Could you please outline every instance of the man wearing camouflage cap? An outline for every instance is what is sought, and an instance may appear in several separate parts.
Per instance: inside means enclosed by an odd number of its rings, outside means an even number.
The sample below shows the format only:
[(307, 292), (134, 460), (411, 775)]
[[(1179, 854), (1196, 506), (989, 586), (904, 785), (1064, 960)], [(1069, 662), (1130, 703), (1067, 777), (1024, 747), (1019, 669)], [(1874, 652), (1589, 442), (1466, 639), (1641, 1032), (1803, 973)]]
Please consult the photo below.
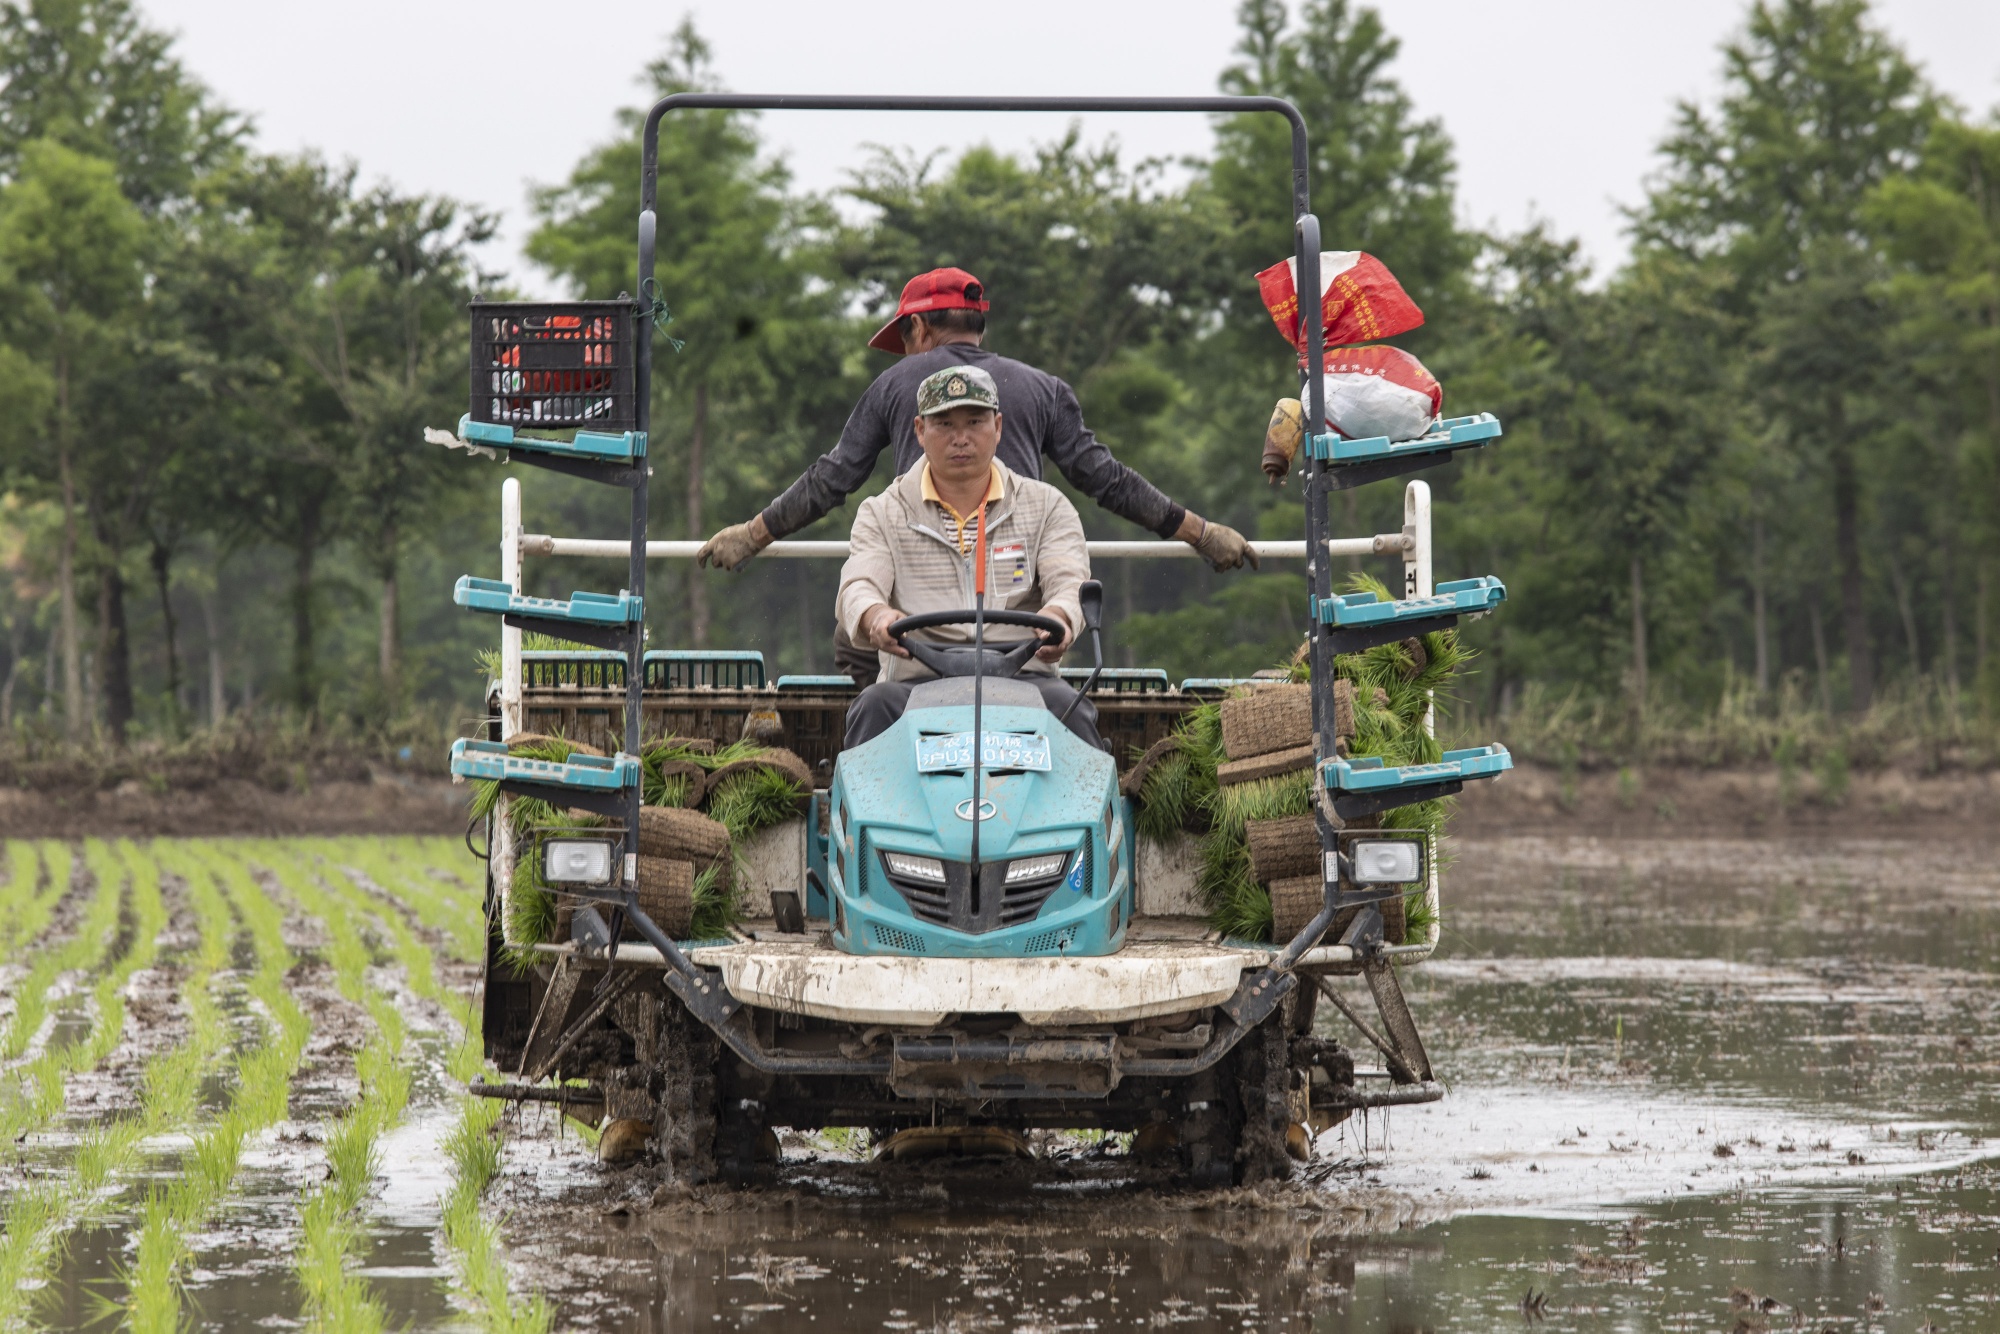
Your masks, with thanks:
[[(905, 474), (923, 457), (914, 432), (917, 385), (937, 370), (955, 366), (979, 367), (993, 378), (1006, 413), (997, 456), (1014, 474), (1040, 480), (1045, 455), (1072, 485), (1104, 508), (1164, 537), (1188, 542), (1218, 571), (1258, 561), (1240, 532), (1190, 512), (1114, 457), (1085, 425), (1074, 391), (1061, 379), (981, 347), (989, 305), (982, 283), (964, 269), (944, 268), (920, 275), (905, 285), (897, 313), (868, 344), (902, 358), (875, 380), (852, 412), (838, 442), (754, 519), (723, 529), (703, 544), (699, 562), (738, 570), (773, 540), (802, 529), (839, 506), (869, 478), (882, 451), (893, 447), (897, 474)], [(850, 650), (836, 639), (836, 656), (843, 670), (861, 671)]]
[[(917, 386), (913, 431), (923, 454), (916, 466), (858, 508), (837, 601), (839, 622), (854, 644), (877, 651), (878, 679), (863, 690), (847, 711), (846, 746), (856, 746), (879, 735), (902, 716), (914, 685), (933, 676), (888, 634), (888, 627), (906, 616), (974, 607), (978, 556), (986, 555), (986, 609), (1034, 612), (1059, 620), (1068, 631), (1032, 656), (1016, 678), (1035, 686), (1053, 714), (1066, 715), (1069, 728), (1094, 747), (1099, 744), (1092, 705), (1059, 679), (1053, 666), (1083, 621), (1077, 592), (1090, 573), (1083, 529), (1074, 507), (1055, 486), (1016, 473), (995, 457), (1005, 428), (994, 377), (974, 366), (946, 366), (925, 377)], [(912, 633), (934, 642), (964, 644), (972, 641), (973, 627), (957, 624)], [(985, 641), (1002, 646), (1036, 633), (1023, 627), (987, 625)]]

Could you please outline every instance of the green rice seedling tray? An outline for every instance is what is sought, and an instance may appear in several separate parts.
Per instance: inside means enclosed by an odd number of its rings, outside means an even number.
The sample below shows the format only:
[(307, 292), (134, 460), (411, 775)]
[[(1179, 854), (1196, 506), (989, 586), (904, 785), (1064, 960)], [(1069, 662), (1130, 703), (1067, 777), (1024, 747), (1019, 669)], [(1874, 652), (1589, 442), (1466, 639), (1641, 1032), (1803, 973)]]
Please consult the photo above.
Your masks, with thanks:
[(1446, 752), (1438, 763), (1394, 766), (1384, 764), (1378, 756), (1355, 759), (1337, 758), (1323, 763), (1320, 771), (1332, 797), (1336, 812), (1343, 819), (1354, 819), (1447, 796), (1460, 791), (1466, 781), (1493, 778), (1513, 767), (1510, 754), (1502, 744)]
[(457, 434), (461, 440), (511, 451), (533, 452), (554, 457), (603, 462), (631, 463), (646, 456), (648, 440), (645, 431), (628, 431), (617, 433), (577, 430), (568, 441), (520, 434), (511, 425), (476, 422), (468, 414), (460, 417)]
[(1334, 653), (1352, 653), (1383, 643), (1453, 627), (1459, 617), (1486, 615), (1506, 599), (1506, 587), (1497, 577), (1486, 576), (1444, 583), (1430, 596), (1388, 601), (1364, 591), (1318, 599), (1318, 616), (1322, 623), (1333, 627), (1329, 635)]
[(1386, 437), (1347, 439), (1332, 431), (1310, 437), (1307, 447), (1309, 457), (1329, 462), (1327, 482), (1333, 489), (1343, 489), (1445, 463), (1460, 452), (1485, 446), (1502, 435), (1501, 423), (1489, 412), (1463, 417), (1440, 419), (1426, 435), (1405, 441), (1393, 441)]
[(614, 595), (575, 591), (567, 601), (519, 595), (507, 582), (461, 575), (454, 588), (454, 603), (472, 610), (569, 624), (576, 623), (601, 626), (633, 624), (643, 620), (643, 600), (623, 591)]
[(574, 592), (568, 600), (540, 598), (518, 594), (504, 581), (462, 576), (454, 587), (454, 602), (471, 610), (501, 615), (506, 626), (606, 650), (629, 651), (632, 639), (643, 634), (643, 599), (622, 591), (617, 594)]
[(626, 815), (631, 793), (641, 782), (642, 766), (636, 758), (623, 754), (608, 757), (574, 754), (564, 761), (541, 760), (511, 754), (506, 743), (463, 739), (454, 741), (449, 762), (454, 779), (492, 781), (509, 794), (540, 799), (556, 806), (580, 808), (616, 819)]
[(641, 768), (638, 759), (622, 754), (608, 757), (574, 754), (564, 761), (548, 761), (511, 754), (506, 743), (459, 738), (451, 748), (451, 772), (455, 778), (505, 782), (530, 782), (546, 786), (601, 791), (618, 791), (638, 784)]

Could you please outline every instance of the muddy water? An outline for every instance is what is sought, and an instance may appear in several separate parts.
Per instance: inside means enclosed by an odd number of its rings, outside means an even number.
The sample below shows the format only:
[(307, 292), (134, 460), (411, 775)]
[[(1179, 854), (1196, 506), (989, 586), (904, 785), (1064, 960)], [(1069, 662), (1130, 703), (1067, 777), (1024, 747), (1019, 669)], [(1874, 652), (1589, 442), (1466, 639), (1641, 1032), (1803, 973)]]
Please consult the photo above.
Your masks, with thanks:
[(1537, 1324), (1587, 1330), (2000, 1329), (2000, 1082), (2000, 884), (1985, 846), (1853, 841), (1837, 845), (1492, 839), (1461, 849), (1449, 882), (1445, 949), (1410, 977), (1412, 1000), (1452, 1094), (1444, 1103), (1356, 1120), (1322, 1137), (1309, 1182), (1276, 1194), (1187, 1195), (1083, 1150), (1020, 1174), (967, 1164), (887, 1170), (788, 1145), (784, 1187), (757, 1201), (716, 1194), (649, 1207), (645, 1174), (600, 1173), (544, 1119), (523, 1121), (504, 1185), (518, 1262), (558, 1300), (566, 1326), (613, 1330), (1491, 1329)]
[[(1060, 1143), (1029, 1167), (964, 1162), (878, 1168), (821, 1139), (789, 1138), (780, 1186), (760, 1194), (660, 1192), (650, 1169), (607, 1171), (545, 1110), (517, 1117), (492, 1208), (505, 1216), (516, 1282), (549, 1292), (563, 1328), (618, 1330), (1494, 1329), (1663, 1330), (2000, 1330), (2000, 883), (1985, 845), (1886, 841), (1803, 844), (1487, 839), (1461, 848), (1447, 886), (1445, 948), (1407, 980), (1448, 1100), (1353, 1121), (1323, 1137), (1307, 1179), (1282, 1191), (1196, 1195), (1135, 1170), (1104, 1146)], [(310, 1130), (315, 1104), (246, 1162), (246, 1193), (200, 1241), (190, 1297), (197, 1327), (223, 1330), (299, 1316), (288, 1267), (298, 1199), (324, 1169)], [(396, 1329), (458, 1328), (435, 1235), (445, 1089), (429, 1077), (414, 1091), (408, 1125), (387, 1145), (366, 1270)], [(88, 1327), (127, 1253), (119, 1208), (81, 1235), (46, 1315), (56, 1326)]]

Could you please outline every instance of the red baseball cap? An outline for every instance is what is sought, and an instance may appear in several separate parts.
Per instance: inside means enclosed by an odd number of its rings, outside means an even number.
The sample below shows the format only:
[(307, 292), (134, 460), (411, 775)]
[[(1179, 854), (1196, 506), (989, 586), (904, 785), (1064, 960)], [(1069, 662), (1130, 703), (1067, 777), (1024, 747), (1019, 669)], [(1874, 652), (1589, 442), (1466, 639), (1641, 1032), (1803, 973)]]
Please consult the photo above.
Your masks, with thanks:
[(897, 312), (869, 341), (868, 346), (902, 356), (906, 350), (898, 324), (902, 318), (915, 313), (938, 310), (965, 309), (987, 312), (990, 303), (984, 299), (984, 287), (976, 277), (959, 268), (941, 268), (913, 277), (904, 287)]

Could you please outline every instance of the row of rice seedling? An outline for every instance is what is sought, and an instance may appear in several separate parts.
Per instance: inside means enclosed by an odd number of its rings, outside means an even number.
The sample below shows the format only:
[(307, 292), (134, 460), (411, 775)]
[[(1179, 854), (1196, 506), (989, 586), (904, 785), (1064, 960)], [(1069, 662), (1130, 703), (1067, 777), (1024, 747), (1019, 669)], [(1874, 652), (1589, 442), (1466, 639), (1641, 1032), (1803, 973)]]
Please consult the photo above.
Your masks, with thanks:
[[(510, 1292), (499, 1226), (481, 1213), (481, 1198), (499, 1168), (501, 1151), (498, 1132), (504, 1104), (461, 1093), (459, 1119), (443, 1142), (453, 1166), (452, 1184), (442, 1203), (441, 1231), (453, 1261), (457, 1294), (488, 1329), (509, 1334), (540, 1334), (551, 1327), (554, 1311), (540, 1293), (519, 1301)], [(458, 1020), (463, 1037), (447, 1059), (447, 1073), (461, 1085), (485, 1072), (478, 1013), (471, 999), (452, 994), (438, 982), (434, 954), (394, 908), (362, 893), (358, 886), (345, 891), (379, 923), (389, 941), (390, 951), (402, 964), (412, 990), (440, 1004)], [(431, 877), (409, 873), (410, 863), (385, 866), (375, 857), (367, 874), (379, 884), (385, 875), (399, 887), (398, 900), (426, 924), (443, 916), (447, 896)], [(323, 849), (336, 861), (362, 861), (354, 844), (345, 842)]]
[[(155, 867), (129, 843), (118, 846), (92, 841), (85, 845), (85, 863), (96, 884), (94, 899), (78, 932), (59, 948), (46, 953), (23, 979), (10, 1035), (21, 1033), (15, 1052), (25, 1045), (47, 1017), (48, 993), (56, 979), (68, 971), (95, 971), (98, 978), (89, 994), (90, 1026), (82, 1040), (67, 1044), (48, 1043), (35, 1057), (16, 1070), (0, 1104), (0, 1144), (13, 1145), (45, 1126), (62, 1110), (67, 1075), (92, 1068), (116, 1047), (123, 1025), (125, 988), (134, 972), (151, 965), (157, 951), (156, 937), (167, 921)], [(121, 904), (129, 913), (129, 935), (119, 951)]]
[(41, 934), (70, 883), (73, 861), (69, 845), (57, 840), (10, 840), (7, 848), (10, 876), (0, 894), (0, 958), (12, 958)]
[(271, 871), (301, 909), (324, 924), (329, 940), (327, 955), (340, 994), (366, 1008), (376, 1030), (354, 1059), (361, 1097), (332, 1125), (325, 1142), (329, 1177), (301, 1206), (301, 1242), (294, 1264), (310, 1324), (343, 1331), (372, 1331), (384, 1328), (387, 1316), (378, 1295), (350, 1268), (364, 1241), (360, 1212), (380, 1165), (379, 1143), (383, 1135), (400, 1121), (408, 1101), (412, 1075), (405, 1062), (407, 1026), (390, 997), (368, 984), (369, 953), (352, 917), (334, 895), (317, 883), (313, 869), (283, 844), (259, 841), (240, 851)]
[(120, 913), (124, 868), (111, 846), (97, 839), (84, 843), (84, 864), (93, 881), (92, 897), (74, 933), (53, 948), (38, 951), (27, 973), (16, 986), (16, 1008), (4, 1031), (0, 1031), (0, 1061), (17, 1059), (26, 1049), (48, 1016), (48, 996), (61, 974), (100, 967), (113, 946)]
[(312, 1031), (311, 1019), (287, 992), (284, 978), (296, 960), (283, 940), (283, 915), (241, 863), (202, 844), (161, 842), (154, 845), (164, 867), (183, 877), (197, 906), (222, 903), (225, 892), (252, 944), (254, 965), (245, 987), (262, 1013), (263, 1042), (238, 1056), (233, 1087), (226, 1110), (197, 1136), (182, 1162), (181, 1174), (164, 1190), (155, 1190), (147, 1199), (128, 1277), (127, 1319), (141, 1334), (173, 1334), (184, 1326), (184, 1275), (193, 1255), (191, 1238), (225, 1201), (238, 1174), (246, 1144), (286, 1116), (290, 1089)]
[(403, 837), (375, 839), (354, 838), (328, 841), (329, 855), (362, 871), (373, 883), (410, 909), (419, 922), (448, 941), (453, 957), (469, 963), (483, 957), (486, 928), (479, 894), (458, 881), (452, 889), (439, 882), (437, 868), (453, 859), (467, 860), (464, 846), (451, 839)]
[[(93, 1126), (82, 1136), (65, 1171), (22, 1189), (9, 1200), (0, 1234), (0, 1328), (18, 1323), (23, 1306), (48, 1272), (64, 1237), (109, 1207), (115, 1183), (131, 1174), (148, 1139), (185, 1127), (193, 1118), (202, 1079), (228, 1043), (230, 1025), (210, 994), (211, 979), (228, 957), (229, 915), (217, 894), (192, 897), (199, 932), (180, 994), (188, 1015), (188, 1033), (182, 1042), (147, 1059), (140, 1081), (138, 1114)], [(158, 934), (168, 924), (157, 863), (145, 852), (125, 842), (116, 850), (130, 883), (130, 945), (93, 989), (97, 1020), (88, 1039), (63, 1052), (68, 1070), (93, 1068), (116, 1047), (124, 1024), (123, 990), (133, 974), (156, 959)], [(61, 1080), (56, 1081), (56, 1111), (61, 1105)], [(111, 876), (110, 867), (98, 867), (100, 879)]]

